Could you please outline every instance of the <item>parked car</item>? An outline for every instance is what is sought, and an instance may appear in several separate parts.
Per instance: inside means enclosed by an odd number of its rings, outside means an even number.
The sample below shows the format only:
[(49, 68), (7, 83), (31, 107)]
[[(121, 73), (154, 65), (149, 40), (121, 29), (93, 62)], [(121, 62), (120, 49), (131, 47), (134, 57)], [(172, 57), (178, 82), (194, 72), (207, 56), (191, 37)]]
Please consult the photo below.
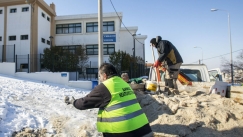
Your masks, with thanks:
[(148, 79), (148, 76), (141, 76), (138, 78), (147, 79)]

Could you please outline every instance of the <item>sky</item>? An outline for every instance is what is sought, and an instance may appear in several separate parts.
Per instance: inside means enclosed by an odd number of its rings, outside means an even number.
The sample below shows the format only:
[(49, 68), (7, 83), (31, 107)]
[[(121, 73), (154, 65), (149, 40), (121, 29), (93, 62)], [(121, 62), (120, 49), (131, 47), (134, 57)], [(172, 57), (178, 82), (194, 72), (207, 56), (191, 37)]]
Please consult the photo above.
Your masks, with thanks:
[[(147, 39), (145, 41), (145, 61), (153, 62), (152, 52), (150, 46), (150, 40), (156, 36), (160, 36), (165, 40), (169, 40), (178, 50), (183, 58), (184, 64), (199, 63), (199, 60), (203, 58), (203, 63), (207, 65), (208, 69), (221, 68), (222, 58), (224, 58), (230, 61), (231, 56), (231, 46), (232, 50), (233, 61), (237, 61), (236, 57), (243, 51), (243, 8), (243, 0), (103, 0), (103, 13), (112, 12), (123, 12), (123, 22), (126, 27), (138, 26), (137, 34), (147, 35)], [(64, 15), (87, 14), (94, 13), (98, 13), (98, 0), (75, 0), (69, 1), (65, 0), (43, 0), (48, 4), (54, 3), (56, 6), (56, 10), (57, 16)], [(230, 16), (231, 44), (230, 43), (228, 24), (228, 12)], [(220, 9), (215, 12), (211, 12), (211, 8)], [(158, 57), (155, 49), (154, 50), (156, 59)], [(112, 4), (114, 5), (115, 9), (113, 8)], [(124, 27), (122, 23), (122, 27)]]
[(91, 136), (98, 137), (98, 133), (96, 129), (96, 120), (98, 109), (80, 110), (76, 109), (71, 105), (66, 105), (64, 102), (64, 97), (66, 96), (78, 98), (82, 97), (91, 92), (83, 89), (67, 87), (67, 86), (49, 83), (41, 83), (41, 81), (36, 81), (25, 79), (18, 79), (5, 75), (0, 74), (0, 137), (4, 137), (9, 136), (15, 131), (20, 131), (22, 128), (27, 127), (34, 129), (46, 128), (48, 133), (47, 135), (55, 134), (59, 131), (52, 127), (56, 127), (63, 130), (60, 134), (64, 136), (78, 136), (77, 134), (81, 135), (84, 131), (90, 132)]

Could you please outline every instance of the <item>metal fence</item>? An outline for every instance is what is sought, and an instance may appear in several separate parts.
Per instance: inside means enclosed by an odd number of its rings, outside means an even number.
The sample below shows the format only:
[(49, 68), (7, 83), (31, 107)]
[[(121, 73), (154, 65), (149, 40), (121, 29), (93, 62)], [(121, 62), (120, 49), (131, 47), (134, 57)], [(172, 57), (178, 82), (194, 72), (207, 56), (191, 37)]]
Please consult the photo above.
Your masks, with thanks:
[[(0, 61), (5, 62), (15, 62), (16, 66), (16, 72), (25, 72), (29, 73), (34, 71), (30, 71), (31, 61), (32, 61), (36, 62), (35, 67), (36, 65), (36, 68), (34, 72), (49, 72), (50, 70), (46, 68), (43, 64), (42, 60), (43, 58), (43, 54), (35, 54), (29, 55), (31, 54), (25, 55), (16, 55), (13, 57), (12, 57), (14, 53), (10, 54), (11, 53), (7, 52), (6, 60), (4, 61), (3, 55), (3, 51), (1, 52), (0, 53), (2, 54), (0, 59), (2, 59)], [(98, 68), (90, 68), (92, 67), (88, 64), (91, 64), (91, 60), (83, 69), (76, 65), (76, 68), (71, 71), (72, 72), (72, 76), (71, 80), (98, 80)], [(137, 64), (131, 63), (128, 71), (122, 71), (118, 73), (120, 74), (126, 72), (128, 73), (130, 78), (134, 78), (146, 75), (145, 69), (146, 71), (146, 69), (144, 64)], [(65, 72), (70, 72), (68, 69), (67, 63), (64, 63), (60, 65), (65, 69), (61, 70)], [(56, 65), (55, 63), (57, 62), (56, 58), (52, 57), (54, 58), (50, 58), (50, 62), (51, 64)], [(5, 46), (8, 47), (8, 50), (14, 50), (15, 52), (15, 46), (13, 45), (11, 46)], [(54, 72), (56, 72), (54, 68)]]
[(3, 62), (4, 54), (3, 55), (4, 48), (3, 50), (4, 45), (0, 45), (0, 62)]
[(146, 75), (145, 74), (145, 69), (146, 69), (144, 64), (134, 63), (130, 63), (129, 71), (128, 72), (124, 71), (120, 72), (123, 73), (124, 72), (128, 73), (129, 77), (132, 78), (136, 78), (142, 76)]
[[(31, 55), (27, 54), (29, 55), (15, 55), (16, 65), (16, 72), (30, 72), (30, 66), (31, 60), (30, 62), (31, 57), (33, 58), (32, 60), (36, 61), (36, 71), (33, 72), (50, 72), (52, 71), (51, 70), (45, 67), (42, 60), (43, 58), (43, 54)], [(67, 63), (63, 63), (62, 65), (61, 63), (62, 69), (63, 67), (62, 71), (65, 72), (72, 72), (69, 74), (73, 77), (69, 79), (72, 80), (91, 80), (98, 79), (98, 71), (94, 71), (94, 72), (87, 71), (87, 69), (92, 69), (88, 67), (82, 70), (77, 64), (73, 71), (69, 71)], [(58, 59), (59, 58), (51, 57), (49, 61), (50, 65), (51, 63), (54, 71), (51, 72), (56, 72), (58, 72), (54, 69), (61, 65), (60, 64), (59, 64), (56, 63)]]
[(15, 44), (13, 45), (6, 45), (5, 49), (6, 47), (6, 62), (15, 62)]
[(0, 45), (0, 61), (3, 62), (15, 62), (15, 44), (13, 45)]
[(29, 60), (30, 62), (30, 55), (29, 54), (27, 55), (15, 55), (15, 61), (16, 59), (15, 63), (16, 67), (16, 72), (28, 72), (29, 73), (30, 72), (29, 65), (30, 67), (29, 63), (30, 64)]

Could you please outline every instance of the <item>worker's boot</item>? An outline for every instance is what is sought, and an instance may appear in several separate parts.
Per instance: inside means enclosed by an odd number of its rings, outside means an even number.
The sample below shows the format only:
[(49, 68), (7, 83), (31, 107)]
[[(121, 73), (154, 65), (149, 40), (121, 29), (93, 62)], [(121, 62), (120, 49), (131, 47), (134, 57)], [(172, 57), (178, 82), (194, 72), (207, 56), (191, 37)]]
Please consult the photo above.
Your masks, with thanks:
[(173, 91), (174, 87), (173, 83), (173, 79), (167, 79), (168, 89), (168, 95), (174, 95)]
[(164, 89), (164, 93), (169, 95), (170, 94), (171, 94), (168, 86), (165, 86)]
[(165, 93), (167, 94), (168, 90), (168, 86), (167, 79), (164, 79), (165, 83), (164, 92)]
[(173, 87), (174, 87), (172, 92), (176, 95), (179, 95), (179, 90), (178, 89), (177, 82), (176, 84), (177, 79), (173, 79)]

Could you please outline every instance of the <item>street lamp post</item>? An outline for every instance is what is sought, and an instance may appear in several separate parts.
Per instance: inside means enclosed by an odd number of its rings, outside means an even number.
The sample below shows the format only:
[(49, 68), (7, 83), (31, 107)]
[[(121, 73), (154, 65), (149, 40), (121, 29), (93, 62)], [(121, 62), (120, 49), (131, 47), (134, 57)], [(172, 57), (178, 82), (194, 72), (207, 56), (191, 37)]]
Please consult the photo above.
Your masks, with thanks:
[(233, 75), (233, 65), (232, 50), (232, 45), (231, 36), (230, 21), (230, 15), (228, 11), (227, 10), (219, 9), (211, 9), (212, 12), (217, 11), (222, 11), (227, 12), (228, 16), (228, 27), (229, 35), (230, 49), (231, 58), (230, 62), (231, 70), (231, 80), (232, 86), (234, 84)]
[(201, 64), (203, 64), (203, 49), (200, 47), (196, 46), (193, 48), (200, 48), (202, 51), (202, 57)]
[(136, 34), (132, 34), (133, 38), (133, 57), (135, 60), (135, 38)]
[[(136, 34), (134, 34), (136, 33), (132, 34), (133, 38), (133, 58), (135, 62), (135, 38)], [(133, 78), (134, 76), (134, 74), (132, 74), (136, 71), (132, 70), (131, 75)], [(132, 66), (132, 69), (134, 69), (134, 63)]]

